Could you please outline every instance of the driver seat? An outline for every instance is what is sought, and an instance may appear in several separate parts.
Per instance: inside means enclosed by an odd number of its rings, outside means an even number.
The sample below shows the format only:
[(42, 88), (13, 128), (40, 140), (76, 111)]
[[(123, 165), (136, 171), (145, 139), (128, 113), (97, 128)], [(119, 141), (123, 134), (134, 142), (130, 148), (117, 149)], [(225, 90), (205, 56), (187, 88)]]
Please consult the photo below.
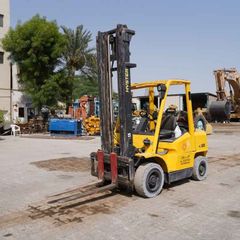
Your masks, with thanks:
[(174, 131), (176, 127), (176, 118), (173, 114), (169, 114), (167, 115), (163, 118), (161, 126), (159, 139), (167, 139), (175, 137), (175, 135)]

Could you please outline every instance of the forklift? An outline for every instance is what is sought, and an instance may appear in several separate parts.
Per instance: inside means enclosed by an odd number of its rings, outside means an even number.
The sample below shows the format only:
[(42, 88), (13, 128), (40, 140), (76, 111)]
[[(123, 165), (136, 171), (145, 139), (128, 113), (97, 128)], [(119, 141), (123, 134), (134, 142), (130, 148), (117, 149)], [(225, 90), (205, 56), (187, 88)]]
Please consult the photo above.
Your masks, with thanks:
[[(162, 190), (164, 183), (169, 184), (183, 179), (192, 178), (199, 181), (203, 180), (207, 177), (208, 167), (207, 155), (208, 147), (206, 133), (194, 127), (190, 87), (190, 81), (177, 79), (162, 80), (140, 83), (131, 84), (131, 69), (137, 66), (130, 62), (130, 42), (135, 33), (125, 25), (118, 25), (115, 29), (105, 32), (98, 32), (97, 41), (97, 54), (99, 89), (100, 111), (101, 143), (101, 148), (95, 152), (91, 153), (91, 174), (97, 177), (102, 184), (98, 191), (123, 187), (129, 190), (137, 192), (140, 196), (148, 198), (157, 196)], [(187, 112), (179, 111), (173, 107), (167, 108), (166, 104), (168, 92), (172, 86), (181, 86), (184, 90), (186, 98)], [(143, 110), (138, 118), (133, 116), (132, 105), (132, 98), (133, 90), (147, 89), (149, 94), (149, 101), (147, 109)], [(117, 84), (119, 108), (117, 121), (114, 117), (113, 110), (113, 84)], [(158, 107), (154, 102), (154, 97), (157, 93), (158, 99)], [(114, 76), (117, 80), (114, 83)]]

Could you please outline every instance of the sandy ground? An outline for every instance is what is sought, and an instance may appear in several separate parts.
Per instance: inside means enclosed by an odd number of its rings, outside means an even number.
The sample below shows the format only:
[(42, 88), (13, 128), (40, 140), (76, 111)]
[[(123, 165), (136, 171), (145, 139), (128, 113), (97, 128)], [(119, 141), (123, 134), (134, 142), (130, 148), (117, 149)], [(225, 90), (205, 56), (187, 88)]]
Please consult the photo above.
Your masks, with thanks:
[[(209, 137), (209, 175), (206, 181), (198, 182), (190, 180), (178, 182), (170, 187), (166, 187), (158, 197), (151, 199), (143, 199), (134, 194), (130, 195), (122, 192), (107, 192), (95, 195), (94, 199), (88, 198), (83, 201), (64, 202), (60, 205), (48, 202), (63, 196), (79, 194), (79, 187), (96, 180), (89, 173), (89, 154), (100, 147), (100, 141), (99, 137), (89, 139), (67, 140), (46, 139), (40, 138), (0, 137), (0, 239), (114, 239), (229, 239), (240, 239), (240, 124), (215, 124), (214, 129), (214, 134)], [(84, 191), (88, 189), (80, 189)]]

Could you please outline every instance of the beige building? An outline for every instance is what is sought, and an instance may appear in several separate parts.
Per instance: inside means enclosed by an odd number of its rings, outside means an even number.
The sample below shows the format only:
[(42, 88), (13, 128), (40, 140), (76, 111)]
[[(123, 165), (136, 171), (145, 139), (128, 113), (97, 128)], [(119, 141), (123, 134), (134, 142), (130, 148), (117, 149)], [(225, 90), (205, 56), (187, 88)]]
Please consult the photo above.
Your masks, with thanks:
[[(19, 89), (17, 73), (17, 65), (10, 66), (12, 65), (8, 59), (9, 54), (3, 51), (0, 44), (0, 110), (3, 110), (5, 114), (5, 120), (11, 122), (19, 123), (19, 122), (23, 123), (28, 121), (29, 116), (34, 110), (31, 105), (31, 100), (23, 94), (21, 90)], [(0, 39), (2, 39), (9, 29), (10, 25), (10, 0), (0, 0)]]
[[(8, 59), (8, 53), (4, 52), (1, 46), (0, 44), (0, 109), (4, 111), (6, 120), (11, 120), (11, 105), (12, 107), (11, 98), (11, 84), (10, 63)], [(9, 0), (0, 0), (0, 39), (2, 39), (7, 32), (10, 26), (10, 7)]]

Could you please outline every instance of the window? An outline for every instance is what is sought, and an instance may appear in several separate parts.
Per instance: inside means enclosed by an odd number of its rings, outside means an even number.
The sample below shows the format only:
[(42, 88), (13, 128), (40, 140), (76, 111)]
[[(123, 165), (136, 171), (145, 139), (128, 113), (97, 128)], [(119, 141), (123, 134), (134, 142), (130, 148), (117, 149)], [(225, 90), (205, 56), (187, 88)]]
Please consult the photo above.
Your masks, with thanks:
[(0, 64), (3, 64), (4, 62), (4, 52), (0, 52)]
[(3, 27), (3, 19), (4, 17), (1, 13), (0, 15), (0, 27)]
[(24, 108), (23, 107), (19, 107), (19, 114), (18, 112), (19, 118), (24, 118)]

